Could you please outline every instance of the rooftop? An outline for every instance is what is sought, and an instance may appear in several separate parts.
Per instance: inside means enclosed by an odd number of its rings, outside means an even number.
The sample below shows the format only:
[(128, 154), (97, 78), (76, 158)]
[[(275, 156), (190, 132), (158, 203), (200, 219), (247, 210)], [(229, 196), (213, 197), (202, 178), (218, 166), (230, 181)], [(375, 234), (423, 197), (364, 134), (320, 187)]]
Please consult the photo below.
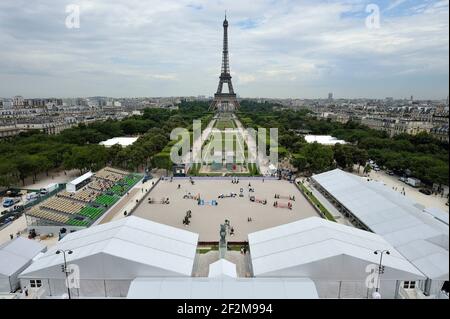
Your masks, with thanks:
[(104, 145), (106, 147), (110, 147), (117, 144), (121, 145), (122, 147), (126, 147), (135, 143), (138, 139), (138, 137), (115, 137), (99, 143), (100, 145)]
[[(56, 255), (56, 250), (72, 250), (73, 254), (67, 255), (67, 262), (73, 262), (86, 258), (100, 255), (114, 257), (121, 260), (148, 266), (170, 273), (191, 276), (197, 245), (198, 235), (193, 233), (132, 216), (119, 220), (71, 233), (67, 235), (22, 273), (25, 278), (29, 274), (61, 264), (61, 256)], [(84, 269), (83, 275), (88, 276), (89, 269)]]
[(431, 215), (423, 212), (422, 208), (416, 203), (378, 182), (364, 178), (337, 169), (311, 177), (333, 196), (368, 228), (373, 232), (380, 235), (395, 248), (429, 278), (436, 279), (449, 280), (449, 230), (448, 226)]
[[(387, 268), (384, 278), (394, 277), (398, 279), (407, 278), (424, 279), (423, 275), (384, 239), (380, 236), (369, 232), (339, 224), (316, 217), (310, 218), (249, 234), (249, 240), (254, 276), (277, 276), (305, 276), (315, 279), (349, 280), (366, 278), (365, 267), (356, 265), (378, 264), (380, 258), (374, 254), (374, 250), (383, 249), (390, 250), (390, 255), (383, 258), (383, 263)], [(333, 267), (333, 269), (322, 269), (320, 263), (332, 258), (340, 259), (339, 263), (343, 267)]]
[(305, 139), (307, 143), (312, 143), (316, 142), (323, 145), (334, 145), (339, 143), (340, 144), (347, 144), (347, 142), (343, 140), (340, 140), (332, 136), (328, 135), (307, 135), (306, 134)]

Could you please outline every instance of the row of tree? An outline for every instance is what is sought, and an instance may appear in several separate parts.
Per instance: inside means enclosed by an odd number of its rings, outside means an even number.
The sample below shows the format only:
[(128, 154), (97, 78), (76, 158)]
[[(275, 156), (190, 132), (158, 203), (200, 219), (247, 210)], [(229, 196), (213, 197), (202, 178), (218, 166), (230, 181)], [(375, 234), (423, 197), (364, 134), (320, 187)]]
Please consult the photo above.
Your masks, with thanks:
[[(190, 128), (194, 119), (203, 118), (207, 115), (208, 103), (201, 103), (182, 102), (178, 110), (156, 109), (145, 109), (142, 116), (134, 116), (120, 121), (114, 120), (93, 123), (88, 125), (82, 124), (78, 126), (64, 131), (58, 135), (47, 135), (37, 131), (31, 131), (7, 140), (0, 141), (0, 186), (7, 187), (17, 184), (20, 180), (24, 185), (26, 178), (31, 177), (36, 180), (38, 174), (47, 173), (51, 170), (58, 169), (79, 169), (80, 173), (90, 170), (97, 170), (106, 165), (111, 165), (131, 170), (138, 170), (142, 168), (151, 166), (153, 158), (168, 145), (171, 131), (177, 127)], [(140, 136), (133, 145), (123, 148), (119, 145), (108, 148), (97, 144), (102, 141), (117, 136)], [(167, 168), (171, 164), (164, 163), (163, 168)], [(159, 167), (157, 160), (154, 167)]]
[[(279, 128), (279, 143), (287, 152), (286, 156), (290, 158), (293, 165), (302, 171), (309, 173), (318, 173), (336, 167), (347, 169), (352, 169), (354, 165), (363, 166), (370, 159), (400, 175), (412, 175), (429, 184), (435, 183), (449, 185), (449, 154), (448, 143), (433, 138), (430, 134), (422, 133), (413, 136), (406, 134), (389, 137), (386, 132), (374, 130), (355, 122), (351, 121), (345, 124), (317, 119), (306, 110), (296, 111), (281, 109), (280, 105), (271, 103), (259, 103), (248, 101), (242, 103), (238, 115), (244, 126), (256, 129), (260, 127), (271, 128)], [(333, 147), (307, 143), (302, 136), (307, 133), (321, 135), (331, 135), (351, 143), (344, 145), (337, 145)]]

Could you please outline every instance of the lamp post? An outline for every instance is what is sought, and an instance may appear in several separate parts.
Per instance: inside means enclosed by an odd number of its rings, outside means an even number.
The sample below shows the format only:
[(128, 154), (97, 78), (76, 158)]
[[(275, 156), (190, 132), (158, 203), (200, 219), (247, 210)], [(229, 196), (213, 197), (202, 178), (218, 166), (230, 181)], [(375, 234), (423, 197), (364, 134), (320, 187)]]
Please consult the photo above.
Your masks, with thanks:
[(69, 255), (73, 253), (73, 251), (71, 250), (64, 250), (60, 249), (56, 251), (56, 254), (60, 254), (62, 253), (64, 258), (64, 262), (63, 271), (65, 274), (66, 279), (66, 283), (68, 294), (69, 299), (71, 299), (71, 294), (68, 279), (67, 264), (66, 257), (66, 253)]
[(378, 269), (378, 275), (377, 279), (376, 290), (373, 295), (374, 299), (380, 299), (381, 297), (380, 293), (379, 292), (380, 279), (382, 274), (384, 273), (384, 266), (382, 266), (383, 255), (385, 254), (390, 255), (390, 251), (388, 250), (378, 250), (374, 251), (375, 256), (376, 255), (380, 254), (380, 257)]

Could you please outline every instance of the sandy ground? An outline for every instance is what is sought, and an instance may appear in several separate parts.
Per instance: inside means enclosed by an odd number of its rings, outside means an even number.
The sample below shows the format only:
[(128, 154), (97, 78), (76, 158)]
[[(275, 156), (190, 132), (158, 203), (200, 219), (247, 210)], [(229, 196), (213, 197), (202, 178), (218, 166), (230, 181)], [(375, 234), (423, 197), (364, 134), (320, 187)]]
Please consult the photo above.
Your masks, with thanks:
[[(195, 185), (191, 185), (188, 180), (161, 181), (153, 191), (148, 194), (140, 206), (135, 211), (133, 215), (194, 232), (200, 235), (199, 241), (218, 241), (220, 225), (224, 223), (225, 219), (229, 220), (236, 233), (228, 238), (229, 242), (246, 241), (249, 233), (314, 216), (318, 216), (315, 210), (297, 188), (292, 184), (286, 181), (250, 181), (255, 190), (254, 196), (268, 201), (267, 205), (251, 202), (248, 197), (248, 181), (241, 179), (240, 184), (233, 184), (228, 180), (195, 180)], [(275, 193), (283, 195), (294, 195), (297, 200), (293, 202), (293, 210), (273, 207)], [(195, 195), (200, 194), (205, 201), (218, 200), (218, 206), (199, 206), (196, 200), (182, 198), (189, 192)], [(239, 194), (240, 188), (244, 188), (244, 197), (217, 199), (220, 194), (234, 192)], [(159, 202), (163, 198), (170, 198), (170, 204), (148, 204), (149, 196)], [(187, 226), (183, 225), (182, 221), (188, 210), (192, 211), (191, 225)], [(280, 199), (279, 203), (287, 203), (287, 200)], [(252, 222), (247, 221), (248, 216), (252, 218)], [(179, 183), (182, 189), (177, 189)]]
[(71, 170), (69, 171), (65, 171), (66, 173), (65, 175), (64, 171), (54, 172), (50, 172), (48, 177), (46, 174), (42, 174), (38, 175), (38, 181), (33, 183), (31, 178), (27, 178), (25, 186), (17, 185), (18, 187), (28, 189), (39, 189), (47, 186), (52, 183), (66, 183), (74, 179), (79, 176), (79, 170)]
[(449, 211), (449, 207), (445, 205), (448, 198), (434, 195), (427, 195), (420, 193), (418, 188), (414, 188), (400, 181), (397, 176), (391, 176), (382, 171), (377, 172), (373, 171), (369, 173), (369, 177), (375, 180), (382, 181), (388, 188), (397, 187), (398, 192), (400, 192), (405, 188), (406, 196), (412, 200), (428, 208), (433, 207), (438, 208), (448, 213)]

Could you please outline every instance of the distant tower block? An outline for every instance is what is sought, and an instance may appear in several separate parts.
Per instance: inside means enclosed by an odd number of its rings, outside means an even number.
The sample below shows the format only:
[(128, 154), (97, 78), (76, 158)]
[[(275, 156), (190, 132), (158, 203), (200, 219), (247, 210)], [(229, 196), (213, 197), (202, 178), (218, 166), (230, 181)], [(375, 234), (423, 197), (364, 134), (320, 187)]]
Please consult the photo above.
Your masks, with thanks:
[[(218, 88), (213, 101), (210, 106), (210, 110), (215, 110), (221, 112), (232, 112), (239, 108), (239, 103), (236, 95), (233, 88), (232, 82), (232, 78), (230, 72), (229, 60), (228, 43), (228, 22), (225, 14), (225, 19), (223, 23), (224, 32), (223, 41), (223, 52), (221, 73)], [(228, 85), (228, 93), (223, 93), (223, 87), (224, 83)]]

